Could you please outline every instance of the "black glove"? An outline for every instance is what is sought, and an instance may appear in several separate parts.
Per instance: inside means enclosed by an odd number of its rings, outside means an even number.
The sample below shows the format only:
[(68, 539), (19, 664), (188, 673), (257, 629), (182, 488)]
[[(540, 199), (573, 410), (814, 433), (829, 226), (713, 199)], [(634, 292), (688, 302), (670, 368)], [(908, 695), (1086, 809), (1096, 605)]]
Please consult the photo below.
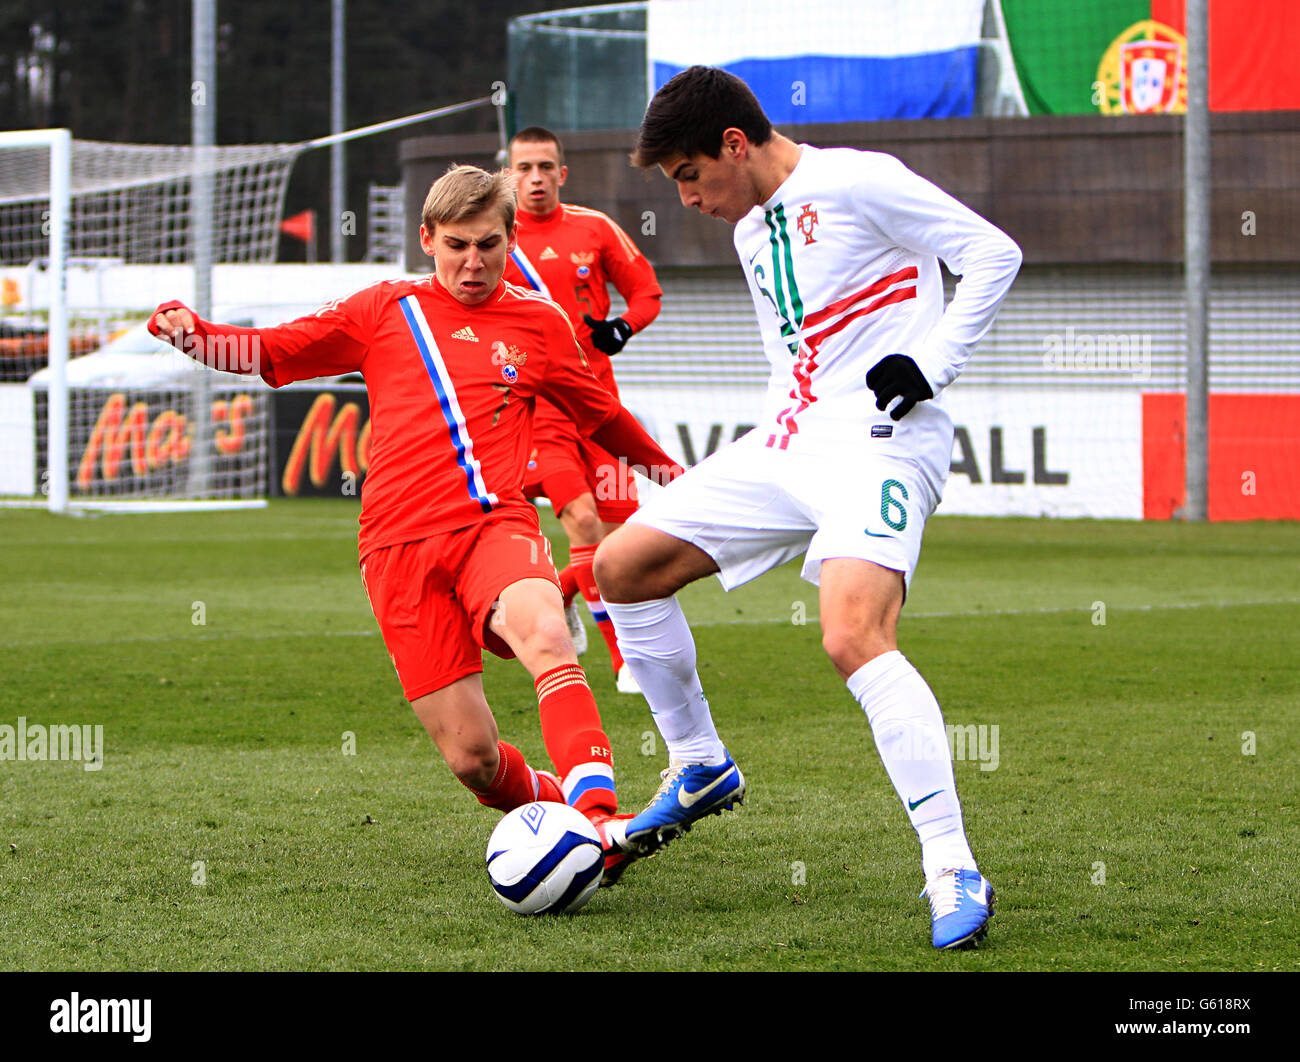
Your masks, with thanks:
[(585, 314), (583, 320), (591, 330), (591, 338), (594, 346), (607, 355), (612, 356), (621, 351), (633, 333), (632, 327), (620, 316), (610, 320), (597, 320)]
[(902, 354), (893, 354), (882, 359), (866, 374), (866, 384), (877, 396), (876, 409), (884, 411), (895, 398), (901, 397), (902, 400), (889, 416), (895, 421), (900, 421), (918, 402), (934, 398), (933, 390), (912, 358)]

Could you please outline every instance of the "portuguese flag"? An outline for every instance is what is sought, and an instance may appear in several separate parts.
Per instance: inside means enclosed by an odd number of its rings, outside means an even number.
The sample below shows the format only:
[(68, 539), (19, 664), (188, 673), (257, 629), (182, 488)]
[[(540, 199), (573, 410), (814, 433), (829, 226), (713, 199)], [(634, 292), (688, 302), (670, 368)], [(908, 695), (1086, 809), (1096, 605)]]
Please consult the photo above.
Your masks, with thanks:
[[(1065, 5), (1056, 0), (1001, 0), (1009, 41), (1029, 112), (1036, 114), (1101, 113), (1178, 113), (1185, 109), (1185, 0), (1079, 0)], [(1294, 0), (1209, 0), (1210, 108), (1215, 111), (1300, 110), (1300, 5)]]

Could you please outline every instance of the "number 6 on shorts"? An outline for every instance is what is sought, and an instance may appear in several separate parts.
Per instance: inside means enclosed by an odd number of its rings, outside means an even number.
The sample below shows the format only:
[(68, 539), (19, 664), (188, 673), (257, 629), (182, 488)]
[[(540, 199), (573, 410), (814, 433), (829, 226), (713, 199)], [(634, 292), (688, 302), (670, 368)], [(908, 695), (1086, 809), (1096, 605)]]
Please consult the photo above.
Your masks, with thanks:
[[(885, 524), (896, 531), (902, 531), (906, 528), (908, 520), (907, 509), (903, 503), (909, 499), (909, 493), (905, 485), (899, 481), (893, 478), (884, 480), (881, 490), (881, 517)], [(901, 495), (901, 501), (893, 495), (895, 488)], [(891, 514), (896, 509), (898, 514), (898, 520), (893, 519)]]

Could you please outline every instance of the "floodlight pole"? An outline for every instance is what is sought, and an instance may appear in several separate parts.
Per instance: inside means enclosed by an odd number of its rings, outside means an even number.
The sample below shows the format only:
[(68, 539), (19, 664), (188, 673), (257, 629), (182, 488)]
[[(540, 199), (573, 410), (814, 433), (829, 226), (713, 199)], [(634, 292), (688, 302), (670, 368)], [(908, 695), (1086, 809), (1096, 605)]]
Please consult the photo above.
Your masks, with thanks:
[(1208, 0), (1186, 0), (1187, 106), (1184, 120), (1185, 310), (1187, 348), (1185, 438), (1185, 495), (1182, 517), (1188, 521), (1206, 521), (1208, 514), (1208, 401), (1209, 309), (1211, 282), (1210, 207), (1210, 155), (1208, 31)]
[[(338, 135), (345, 129), (345, 0), (332, 0), (332, 65), (331, 132)], [(342, 263), (346, 261), (343, 227), (341, 221), (344, 209), (346, 173), (344, 144), (341, 140), (331, 144), (331, 205), (328, 223), (330, 230), (331, 262)]]
[[(214, 174), (212, 159), (216, 138), (217, 76), (216, 61), (216, 0), (192, 0), (192, 141), (194, 160), (190, 214), (191, 247), (194, 271), (194, 311), (202, 318), (210, 318), (212, 309)], [(194, 374), (193, 434), (188, 466), (187, 491), (190, 497), (200, 497), (210, 492), (211, 444), (211, 380), (209, 372), (201, 371)]]

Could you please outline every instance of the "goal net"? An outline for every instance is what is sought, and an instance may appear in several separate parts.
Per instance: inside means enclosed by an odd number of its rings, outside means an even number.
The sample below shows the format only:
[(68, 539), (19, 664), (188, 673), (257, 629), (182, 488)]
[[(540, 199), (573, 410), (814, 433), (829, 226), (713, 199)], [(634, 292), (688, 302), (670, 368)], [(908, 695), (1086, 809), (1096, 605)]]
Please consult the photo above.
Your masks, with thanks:
[(138, 321), (160, 293), (192, 288), (187, 264), (195, 260), (194, 195), (201, 184), (210, 198), (211, 259), (218, 263), (273, 263), (291, 166), (305, 144), (200, 148), (113, 144), (71, 140), (65, 130), (0, 133), (0, 439), (0, 496), (44, 504), (59, 512), (70, 506), (152, 508), (261, 504), (267, 493), (268, 390), (259, 379), (213, 372), (146, 334)]

